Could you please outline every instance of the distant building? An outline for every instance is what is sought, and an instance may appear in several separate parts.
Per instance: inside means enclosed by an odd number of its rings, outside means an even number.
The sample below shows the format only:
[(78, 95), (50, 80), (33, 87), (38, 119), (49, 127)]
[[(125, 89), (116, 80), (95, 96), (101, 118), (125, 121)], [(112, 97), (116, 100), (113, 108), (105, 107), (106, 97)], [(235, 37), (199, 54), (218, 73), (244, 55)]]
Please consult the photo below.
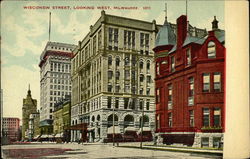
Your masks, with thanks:
[(28, 139), (29, 127), (29, 120), (30, 114), (38, 112), (37, 111), (37, 100), (32, 98), (31, 93), (31, 92), (30, 88), (29, 88), (27, 96), (24, 100), (23, 98), (22, 116), (22, 140), (26, 140)]
[(70, 141), (70, 129), (69, 131), (70, 126), (71, 102), (70, 98), (72, 98), (68, 95), (60, 101), (55, 104), (55, 108), (53, 114), (54, 121), (53, 124), (53, 131), (55, 138), (60, 138), (66, 141)]
[(40, 125), (40, 113), (38, 112), (36, 113), (34, 113), (30, 114), (29, 121), (29, 133), (28, 137), (29, 135), (29, 140), (37, 139), (40, 135), (41, 131), (40, 133), (39, 123)]
[(40, 57), (40, 61), (39, 65), (40, 69), (40, 107), (41, 105), (40, 114), (40, 119), (41, 121), (49, 119), (52, 120), (53, 118), (54, 104), (58, 101), (60, 101), (60, 99), (65, 97), (65, 95), (71, 95), (71, 87), (70, 72), (71, 68), (70, 64), (70, 60), (72, 56), (72, 50), (77, 46), (73, 45), (64, 43), (54, 42), (48, 42), (45, 48)]
[(99, 141), (106, 139), (112, 139), (113, 129), (113, 119), (114, 117), (115, 134), (120, 137), (125, 134), (131, 139), (135, 140), (140, 131), (143, 110), (144, 112), (144, 131), (154, 132), (154, 112), (155, 108), (154, 87), (154, 53), (151, 51), (154, 46), (156, 34), (160, 26), (156, 25), (155, 21), (150, 22), (133, 19), (105, 14), (105, 11), (101, 11), (101, 16), (93, 26), (90, 26), (90, 31), (73, 51), (71, 79), (72, 77), (72, 96), (71, 119), (71, 125), (75, 125), (76, 129), (72, 131), (71, 140), (76, 141), (81, 138), (82, 131), (80, 130), (81, 124), (88, 123), (88, 137), (90, 142)]
[(4, 117), (3, 120), (3, 136), (6, 137), (7, 137), (8, 143), (11, 142), (18, 141), (20, 138), (20, 120), (19, 118), (15, 118), (9, 117), (8, 118)]
[(157, 35), (156, 45), (154, 49), (156, 58), (155, 62), (156, 66), (155, 91), (156, 93), (156, 133), (163, 143), (168, 144), (178, 143), (198, 147), (218, 147), (223, 137), (224, 123), (224, 103), (225, 51), (224, 43), (225, 39), (225, 31), (218, 28), (218, 22), (215, 18), (212, 24), (212, 30), (207, 33), (206, 30), (199, 29), (190, 25), (187, 20), (187, 16), (183, 15), (177, 19), (177, 30), (176, 35), (166, 18), (164, 25)]

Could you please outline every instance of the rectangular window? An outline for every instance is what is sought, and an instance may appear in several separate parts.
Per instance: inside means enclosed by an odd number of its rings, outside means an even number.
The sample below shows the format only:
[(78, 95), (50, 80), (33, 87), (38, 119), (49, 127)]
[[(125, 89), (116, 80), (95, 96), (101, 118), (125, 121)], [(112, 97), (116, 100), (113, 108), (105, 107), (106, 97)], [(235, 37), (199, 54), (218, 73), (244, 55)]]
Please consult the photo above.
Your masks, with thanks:
[(171, 58), (171, 72), (174, 72), (175, 70), (175, 59), (173, 55)]
[(116, 85), (115, 88), (115, 92), (118, 93), (119, 93), (120, 89), (120, 85)]
[(159, 103), (160, 101), (160, 88), (157, 88), (156, 91), (156, 103)]
[(129, 105), (129, 98), (124, 98), (124, 109), (127, 109)]
[(202, 137), (201, 140), (201, 147), (209, 147), (209, 137)]
[(159, 114), (157, 115), (156, 116), (156, 129), (159, 129), (161, 125), (160, 124), (160, 114)]
[(108, 92), (112, 92), (112, 85), (110, 84), (108, 84)]
[(113, 71), (108, 71), (108, 79), (112, 79), (113, 73)]
[(214, 111), (214, 121), (213, 126), (216, 127), (220, 127), (221, 125), (221, 109), (219, 108), (215, 108)]
[(194, 110), (190, 110), (189, 113), (189, 122), (190, 120), (189, 124), (190, 122), (190, 127), (194, 127)]
[(124, 30), (124, 48), (130, 49), (134, 49), (135, 47), (135, 31), (132, 31)]
[(148, 100), (146, 103), (146, 110), (149, 110), (150, 108), (150, 102)]
[(129, 84), (125, 84), (125, 90), (123, 90), (127, 93), (131, 92), (130, 91), (130, 85)]
[(187, 49), (186, 52), (186, 64), (187, 66), (191, 65), (191, 53), (190, 49)]
[(203, 108), (203, 126), (205, 127), (209, 127), (210, 125), (210, 112), (209, 108)]
[(188, 105), (190, 106), (194, 105), (194, 79), (195, 78), (191, 77), (187, 80), (189, 80), (189, 86), (188, 101)]
[(213, 148), (220, 148), (221, 137), (213, 137)]
[(143, 108), (143, 100), (140, 100), (139, 105), (141, 111)]
[(203, 92), (209, 92), (210, 90), (210, 73), (203, 73)]
[(172, 127), (172, 113), (168, 113), (168, 126), (171, 127)]
[(125, 70), (125, 79), (128, 80), (130, 79), (130, 70)]
[(168, 85), (168, 110), (171, 110), (173, 105), (172, 97), (173, 99), (172, 94), (172, 85), (170, 85), (172, 84)]
[(119, 80), (120, 78), (120, 72), (118, 71), (116, 71), (116, 80)]
[(214, 91), (216, 92), (220, 92), (221, 90), (221, 73), (219, 72), (215, 72), (214, 75)]
[(119, 107), (119, 97), (116, 97), (115, 100), (115, 108), (118, 109)]
[(130, 62), (130, 58), (129, 55), (126, 55), (125, 58), (125, 66), (129, 66)]
[(147, 88), (146, 91), (146, 95), (150, 95), (150, 88)]
[(107, 106), (109, 108), (113, 107), (112, 106), (112, 97), (108, 97)]

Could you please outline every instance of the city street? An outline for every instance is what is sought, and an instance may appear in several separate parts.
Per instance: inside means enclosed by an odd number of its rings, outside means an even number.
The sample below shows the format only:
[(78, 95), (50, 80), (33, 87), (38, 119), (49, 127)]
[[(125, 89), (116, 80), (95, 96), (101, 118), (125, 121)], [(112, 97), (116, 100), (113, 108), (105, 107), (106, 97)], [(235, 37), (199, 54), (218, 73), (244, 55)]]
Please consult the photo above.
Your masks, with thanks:
[[(30, 143), (32, 144), (8, 145), (2, 146), (3, 158), (61, 158), (59, 159), (66, 158), (77, 158), (108, 159), (116, 159), (120, 158), (125, 159), (131, 158), (136, 159), (148, 159), (155, 158), (159, 159), (174, 158), (189, 159), (187, 158), (194, 159), (210, 159), (208, 158), (214, 159), (218, 159), (222, 157), (199, 154), (191, 153), (186, 153), (166, 151), (140, 149), (136, 148), (113, 147), (112, 144), (84, 144), (70, 143), (66, 144), (46, 143)], [(136, 144), (140, 144), (138, 143), (132, 143), (131, 145)]]

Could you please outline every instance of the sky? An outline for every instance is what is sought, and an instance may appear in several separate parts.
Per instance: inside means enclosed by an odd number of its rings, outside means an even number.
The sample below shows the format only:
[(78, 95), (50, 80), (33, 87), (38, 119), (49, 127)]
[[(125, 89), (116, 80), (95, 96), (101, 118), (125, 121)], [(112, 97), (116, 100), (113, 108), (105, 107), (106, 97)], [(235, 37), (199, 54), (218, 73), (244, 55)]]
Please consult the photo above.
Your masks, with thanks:
[[(17, 117), (21, 119), (22, 115), (22, 106), (23, 98), (26, 98), (29, 84), (31, 89), (32, 97), (38, 101), (38, 110), (40, 107), (40, 69), (38, 65), (40, 60), (40, 56), (48, 40), (49, 12), (51, 12), (51, 41), (75, 44), (77, 45), (78, 41), (82, 40), (89, 31), (89, 27), (95, 23), (101, 15), (101, 10), (96, 7), (104, 6), (112, 8), (104, 11), (108, 14), (122, 16), (130, 18), (143, 20), (152, 22), (155, 18), (157, 24), (163, 24), (165, 13), (165, 3), (167, 3), (167, 13), (168, 21), (172, 23), (176, 23), (176, 19), (181, 15), (186, 14), (186, 2), (181, 0), (177, 1), (170, 0), (144, 1), (96, 1), (90, 1), (2, 1), (1, 6), (1, 86), (3, 90), (3, 117)], [(200, 28), (211, 30), (211, 23), (215, 15), (219, 23), (219, 28), (224, 30), (224, 1), (206, 1), (188, 0), (188, 19), (191, 25)], [(25, 6), (49, 6), (51, 9), (24, 9)], [(123, 10), (113, 9), (114, 6), (121, 7), (138, 7), (138, 10)], [(82, 6), (94, 7), (94, 9), (73, 9)], [(56, 6), (69, 6), (70, 9), (55, 9)]]

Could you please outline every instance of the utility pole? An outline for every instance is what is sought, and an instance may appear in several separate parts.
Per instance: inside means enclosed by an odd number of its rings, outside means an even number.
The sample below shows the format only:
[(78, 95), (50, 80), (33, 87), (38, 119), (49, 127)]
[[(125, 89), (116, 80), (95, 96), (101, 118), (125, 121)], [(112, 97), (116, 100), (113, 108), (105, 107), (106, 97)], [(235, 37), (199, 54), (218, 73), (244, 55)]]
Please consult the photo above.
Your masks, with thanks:
[(142, 149), (143, 135), (143, 129), (144, 123), (143, 125), (144, 119), (143, 121), (144, 115), (144, 100), (141, 102), (143, 102), (142, 105), (142, 112), (141, 125), (141, 137), (140, 148)]

